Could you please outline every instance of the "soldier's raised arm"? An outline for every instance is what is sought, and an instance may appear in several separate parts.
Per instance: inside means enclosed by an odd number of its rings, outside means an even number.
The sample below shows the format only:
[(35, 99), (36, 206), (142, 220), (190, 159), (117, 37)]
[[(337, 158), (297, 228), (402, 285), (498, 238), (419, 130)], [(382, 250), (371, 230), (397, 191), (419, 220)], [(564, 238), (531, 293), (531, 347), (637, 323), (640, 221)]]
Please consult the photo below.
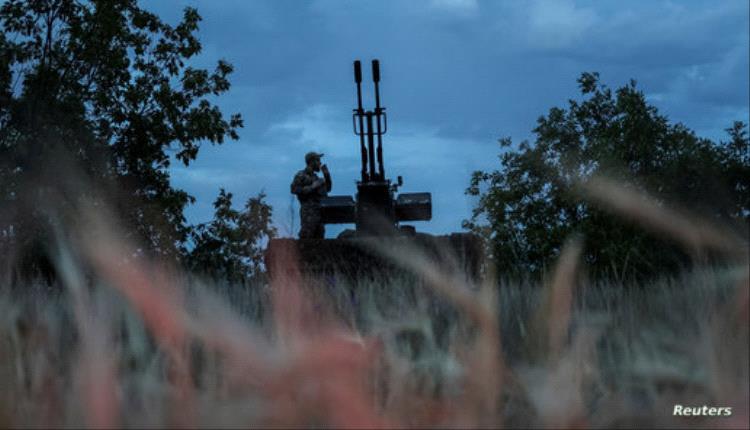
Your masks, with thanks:
[(321, 171), (322, 171), (324, 177), (325, 183), (326, 192), (330, 192), (332, 188), (332, 181), (327, 165), (323, 164), (321, 167)]

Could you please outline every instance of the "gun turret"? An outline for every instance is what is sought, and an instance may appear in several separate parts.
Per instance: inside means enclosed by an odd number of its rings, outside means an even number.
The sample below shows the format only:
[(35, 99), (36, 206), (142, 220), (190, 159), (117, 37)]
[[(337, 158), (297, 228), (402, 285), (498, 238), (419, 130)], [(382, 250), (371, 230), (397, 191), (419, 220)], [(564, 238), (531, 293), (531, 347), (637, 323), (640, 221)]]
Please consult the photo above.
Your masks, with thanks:
[(321, 199), (322, 220), (326, 224), (338, 224), (355, 223), (357, 235), (385, 235), (399, 231), (399, 222), (430, 220), (432, 215), (431, 194), (426, 192), (418, 193), (403, 193), (396, 196), (397, 189), (404, 184), (400, 175), (394, 185), (385, 176), (385, 170), (383, 160), (383, 137), (387, 132), (387, 121), (386, 108), (380, 105), (380, 69), (378, 60), (372, 60), (372, 72), (375, 106), (374, 110), (364, 110), (362, 103), (362, 93), (361, 86), (362, 78), (361, 63), (357, 59), (354, 63), (354, 74), (357, 96), (357, 108), (353, 109), (352, 120), (354, 134), (359, 137), (361, 160), (361, 180), (357, 182), (357, 194), (355, 199), (350, 196), (332, 196)]

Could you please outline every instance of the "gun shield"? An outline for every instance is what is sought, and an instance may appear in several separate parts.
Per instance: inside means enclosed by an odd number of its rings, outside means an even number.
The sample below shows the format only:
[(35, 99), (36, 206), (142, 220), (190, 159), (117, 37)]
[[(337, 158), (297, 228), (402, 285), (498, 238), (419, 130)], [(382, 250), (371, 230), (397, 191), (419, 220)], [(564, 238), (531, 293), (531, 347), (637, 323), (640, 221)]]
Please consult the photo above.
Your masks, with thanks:
[(350, 196), (331, 196), (321, 198), (321, 215), (323, 223), (328, 224), (339, 224), (354, 223), (356, 220), (356, 205), (354, 199)]
[(396, 200), (396, 215), (397, 221), (426, 221), (431, 219), (432, 211), (431, 198), (431, 194), (427, 192), (423, 192), (419, 193), (403, 193), (399, 195)]

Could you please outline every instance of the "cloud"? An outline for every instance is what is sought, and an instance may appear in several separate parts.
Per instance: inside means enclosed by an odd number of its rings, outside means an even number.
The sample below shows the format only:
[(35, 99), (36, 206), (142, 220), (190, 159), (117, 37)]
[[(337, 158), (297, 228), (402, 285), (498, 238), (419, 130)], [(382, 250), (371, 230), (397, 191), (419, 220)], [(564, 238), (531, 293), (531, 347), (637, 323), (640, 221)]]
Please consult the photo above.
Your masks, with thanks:
[(351, 131), (350, 111), (341, 107), (335, 108), (326, 104), (316, 104), (305, 109), (301, 112), (294, 113), (280, 122), (271, 125), (266, 132), (266, 137), (272, 140), (287, 139), (293, 137), (288, 144), (288, 149), (303, 154), (311, 150), (332, 154), (341, 153), (348, 143), (354, 148), (355, 138)]
[(687, 7), (687, 3), (658, 2), (651, 4), (634, 3), (631, 7), (616, 8), (604, 11), (598, 25), (592, 28), (588, 39), (578, 48), (585, 57), (622, 65), (629, 64), (643, 68), (654, 67), (665, 68), (709, 63), (721, 60), (724, 55), (736, 45), (738, 32), (746, 32), (747, 24), (747, 3), (737, 2), (719, 2), (711, 3), (712, 7)]
[(578, 8), (572, 1), (562, 0), (537, 0), (532, 2), (528, 12), (528, 40), (533, 47), (544, 49), (553, 49), (568, 48), (581, 39), (598, 20), (597, 15), (594, 10), (587, 8)]
[(722, 60), (714, 63), (699, 65), (695, 65), (685, 68), (673, 85), (673, 94), (684, 94), (689, 98), (705, 103), (720, 106), (742, 107), (748, 105), (748, 94), (750, 94), (750, 80), (737, 79), (738, 76), (750, 76), (747, 53), (750, 47), (739, 45), (726, 55)]
[(478, 13), (479, 5), (477, 0), (432, 0), (430, 4), (432, 8), (437, 10), (451, 13), (463, 17), (473, 17)]
[(209, 186), (217, 189), (221, 187), (232, 188), (235, 186), (242, 185), (248, 181), (253, 179), (253, 175), (247, 172), (238, 173), (237, 171), (231, 172), (224, 168), (219, 167), (213, 168), (191, 168), (173, 169), (173, 179), (186, 185), (191, 188), (198, 186)]

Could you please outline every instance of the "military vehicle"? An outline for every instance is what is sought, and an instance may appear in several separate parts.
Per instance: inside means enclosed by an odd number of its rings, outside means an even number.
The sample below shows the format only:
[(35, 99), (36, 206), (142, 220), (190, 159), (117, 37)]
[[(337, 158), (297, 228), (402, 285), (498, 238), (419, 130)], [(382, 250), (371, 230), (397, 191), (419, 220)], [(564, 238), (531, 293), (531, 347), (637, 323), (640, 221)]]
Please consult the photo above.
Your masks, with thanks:
[(395, 272), (399, 264), (373, 250), (371, 245), (373, 240), (384, 241), (389, 249), (397, 249), (402, 246), (419, 252), (442, 265), (449, 262), (473, 279), (478, 276), (482, 259), (482, 245), (478, 237), (469, 233), (457, 233), (439, 236), (418, 233), (414, 226), (402, 223), (413, 221), (429, 221), (432, 217), (432, 202), (430, 192), (403, 193), (397, 194), (398, 188), (403, 186), (403, 178), (399, 175), (395, 183), (386, 178), (383, 157), (383, 136), (387, 133), (388, 125), (386, 108), (380, 105), (380, 69), (378, 60), (372, 60), (372, 73), (375, 106), (373, 110), (364, 110), (362, 102), (362, 70), (360, 61), (354, 61), (354, 75), (357, 97), (357, 107), (353, 109), (352, 124), (354, 135), (358, 137), (361, 157), (361, 177), (357, 184), (357, 196), (328, 196), (321, 199), (321, 213), (324, 224), (354, 224), (355, 230), (345, 230), (335, 239), (271, 239), (266, 255), (266, 264), (273, 276), (279, 265), (279, 260), (294, 256), (303, 272), (314, 275), (337, 274), (354, 277), (381, 275)]

